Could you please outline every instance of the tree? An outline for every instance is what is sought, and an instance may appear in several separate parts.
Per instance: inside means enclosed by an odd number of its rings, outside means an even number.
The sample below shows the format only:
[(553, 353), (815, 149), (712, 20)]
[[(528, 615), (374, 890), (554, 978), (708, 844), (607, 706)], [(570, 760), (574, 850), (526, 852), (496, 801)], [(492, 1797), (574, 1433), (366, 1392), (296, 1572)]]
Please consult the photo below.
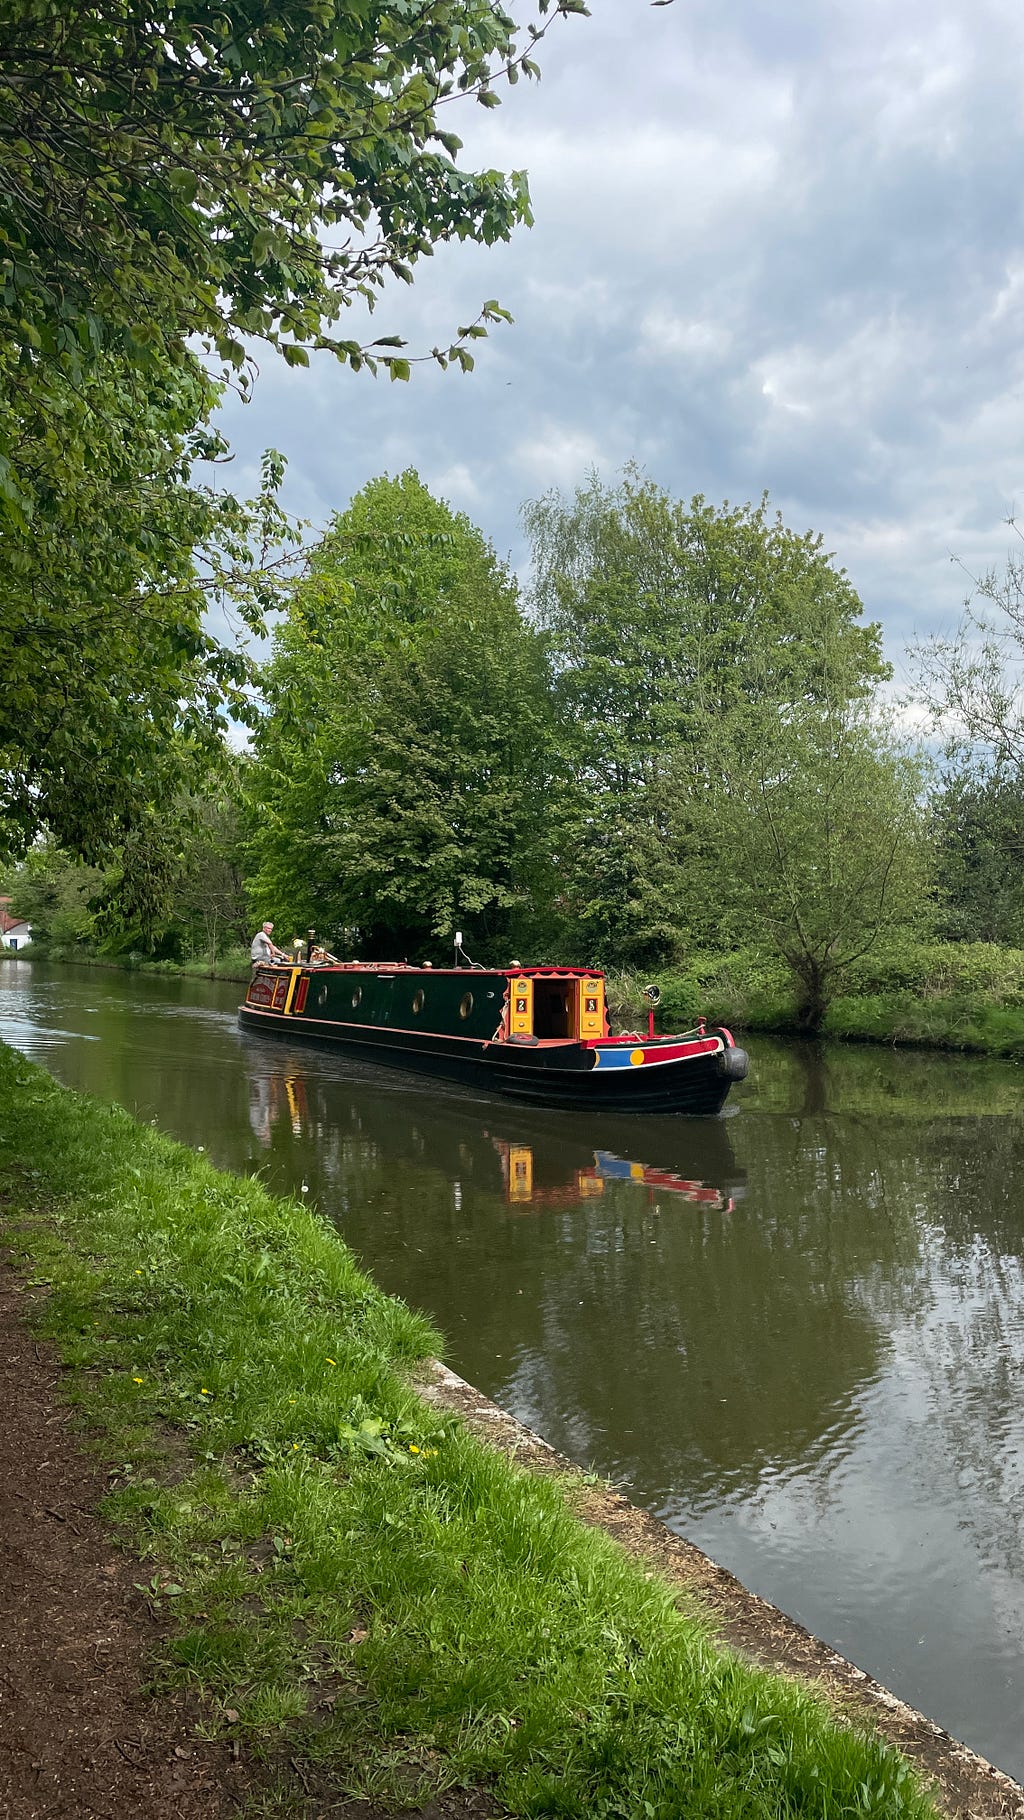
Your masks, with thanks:
[(548, 678), (542, 642), (519, 614), (514, 583), (470, 521), (433, 498), (414, 473), (372, 482), (334, 523), (280, 631), (265, 683), (270, 709), (255, 738), (256, 760), (249, 784), (253, 906), (286, 925), (357, 929), (365, 952), (448, 954), (456, 926), (482, 955), (507, 954), (510, 942), (540, 926), (546, 890), (545, 794), (550, 759)]
[[(1021, 884), (1021, 816), (1024, 809), (1024, 555), (1011, 548), (1003, 568), (974, 577), (959, 624), (952, 636), (922, 640), (912, 650), (918, 693), (945, 748), (946, 776), (935, 806), (935, 832), (941, 863), (940, 919), (954, 939), (992, 940), (1020, 944), (1024, 939), (1024, 891)], [(1011, 518), (1010, 526), (1023, 543), (1022, 531)]]
[(95, 902), (94, 939), (105, 953), (137, 951), (159, 958), (188, 959), (205, 958), (211, 966), (223, 950), (247, 941), (247, 901), (243, 884), (237, 761), (225, 754), (224, 762), (192, 791), (168, 798), (159, 811), (148, 807), (126, 837), (108, 869), (104, 887)]
[[(973, 581), (954, 635), (920, 640), (912, 649), (919, 696), (932, 718), (935, 729), (946, 737), (950, 757), (957, 763), (980, 757), (1004, 773), (1024, 776), (1024, 557), (1011, 549), (1002, 572), (991, 570)], [(1024, 543), (1020, 528), (1011, 520), (1012, 527)]]
[(203, 955), (211, 964), (223, 950), (247, 941), (247, 905), (242, 878), (238, 806), (237, 760), (227, 755), (193, 793), (167, 797), (159, 812), (146, 805), (120, 846), (112, 847), (105, 868), (84, 864), (50, 840), (36, 843), (21, 862), (6, 869), (5, 887), (30, 921), (39, 943), (62, 948), (81, 946), (110, 955), (137, 951), (155, 958), (192, 959)]
[(766, 499), (754, 506), (712, 508), (702, 497), (679, 503), (633, 469), (616, 488), (605, 487), (595, 476), (568, 502), (551, 493), (524, 511), (534, 550), (534, 605), (551, 640), (560, 738), (569, 785), (559, 806), (561, 871), (577, 943), (608, 960), (648, 966), (670, 957), (684, 940), (722, 939), (722, 905), (678, 810), (679, 753), (686, 753), (685, 769), (701, 771), (720, 725), (768, 703), (773, 711), (816, 698), (839, 683), (854, 700), (884, 674), (878, 626), (860, 624), (861, 604), (844, 573), (834, 567), (818, 536), (795, 534), (769, 513)]
[(227, 948), (248, 943), (248, 902), (244, 884), (241, 820), (237, 778), (228, 780), (231, 787), (208, 790), (190, 802), (175, 911), (181, 950), (191, 956), (202, 954), (212, 963)]
[[(527, 26), (527, 50), (518, 47), (514, 20), (491, 0), (427, 0), (413, 9), (342, 5), (340, 0), (230, 0), (215, 9), (196, 1), (100, 0), (86, 8), (68, 8), (56, 0), (11, 0), (0, 26), (0, 220), (8, 357), (74, 362), (79, 373), (104, 350), (117, 349), (139, 365), (163, 353), (179, 359), (188, 337), (199, 335), (234, 369), (244, 364), (242, 337), (257, 336), (302, 359), (310, 346), (325, 346), (356, 366), (368, 358), (359, 345), (329, 332), (344, 306), (359, 297), (370, 304), (388, 276), (407, 280), (417, 259), (448, 238), (503, 239), (530, 214), (524, 175), (462, 171), (457, 162), (461, 141), (440, 122), (439, 111), (458, 94), (497, 106), (497, 81), (539, 74), (530, 51), (547, 26)], [(584, 11), (579, 0), (539, 0), (539, 15)], [(401, 377), (405, 367), (385, 337), (378, 355)]]
[(992, 768), (986, 763), (960, 764), (949, 768), (932, 806), (938, 892), (937, 932), (951, 940), (991, 942), (1024, 948), (1024, 777), (1005, 765)]
[[(244, 712), (247, 664), (232, 640), (213, 638), (204, 612), (212, 594), (258, 631), (274, 574), (268, 547), (285, 529), (272, 504), (281, 464), (270, 461), (265, 492), (251, 511), (230, 493), (197, 484), (194, 464), (226, 453), (208, 427), (225, 377), (248, 389), (245, 337), (261, 337), (295, 365), (324, 347), (354, 368), (384, 365), (394, 379), (410, 372), (398, 339), (384, 335), (369, 349), (334, 332), (344, 306), (372, 302), (387, 277), (409, 281), (416, 260), (450, 237), (500, 241), (530, 215), (524, 175), (464, 171), (440, 110), (461, 94), (495, 106), (495, 81), (538, 73), (528, 50), (547, 25), (528, 25), (525, 52), (512, 19), (491, 0), (438, 0), (390, 11), (327, 0), (227, 0), (223, 6), (108, 0), (70, 9), (58, 0), (11, 0), (0, 22), (0, 515), (5, 541), (0, 618), (6, 677), (0, 697), (0, 850), (17, 851), (45, 827), (63, 844), (98, 857), (124, 837), (138, 805), (153, 801), (162, 756), (177, 729), (212, 751), (227, 711)], [(493, 302), (434, 358), (472, 367), (471, 342), (504, 313)], [(583, 10), (579, 0), (538, 0), (541, 16)]]
[(914, 925), (921, 916), (930, 884), (921, 763), (884, 725), (869, 704), (853, 701), (841, 690), (832, 698), (803, 701), (779, 712), (766, 703), (752, 711), (727, 717), (714, 735), (699, 775), (680, 773), (677, 801), (689, 832), (701, 832), (700, 850), (721, 904), (748, 936), (767, 940), (785, 959), (798, 989), (798, 1024), (809, 1033), (820, 1029), (829, 1004), (851, 967), (887, 932)]
[(79, 863), (49, 842), (35, 846), (22, 863), (8, 874), (4, 881), (17, 916), (29, 922), (32, 928), (33, 944), (39, 949), (68, 949), (91, 941), (94, 934), (96, 903), (105, 883), (102, 870)]
[(248, 666), (241, 650), (211, 634), (206, 617), (210, 604), (231, 602), (240, 622), (257, 628), (275, 590), (274, 552), (287, 533), (275, 497), (281, 462), (267, 460), (263, 495), (250, 505), (200, 482), (192, 473), (197, 460), (217, 455), (224, 445), (204, 428), (214, 395), (194, 363), (142, 373), (115, 361), (100, 361), (78, 387), (40, 368), (33, 411), (19, 425), (22, 474), (31, 473), (34, 503), (30, 520), (6, 526), (0, 592), (0, 632), (4, 677), (0, 695), (0, 851), (21, 852), (42, 828), (63, 847), (101, 860), (111, 853), (144, 807), (182, 786), (192, 759), (202, 772), (221, 750), (227, 712), (245, 715)]

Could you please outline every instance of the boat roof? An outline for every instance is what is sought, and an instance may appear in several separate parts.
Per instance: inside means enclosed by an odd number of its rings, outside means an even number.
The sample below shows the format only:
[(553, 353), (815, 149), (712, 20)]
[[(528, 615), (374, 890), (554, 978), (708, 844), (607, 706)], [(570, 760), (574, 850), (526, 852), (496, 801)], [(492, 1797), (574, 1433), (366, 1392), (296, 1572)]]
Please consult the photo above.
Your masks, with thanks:
[(404, 962), (362, 962), (331, 962), (311, 965), (316, 972), (343, 972), (347, 973), (453, 975), (464, 977), (482, 973), (510, 978), (584, 978), (603, 979), (603, 969), (595, 968), (532, 964), (484, 967), (480, 965), (456, 967), (421, 965)]

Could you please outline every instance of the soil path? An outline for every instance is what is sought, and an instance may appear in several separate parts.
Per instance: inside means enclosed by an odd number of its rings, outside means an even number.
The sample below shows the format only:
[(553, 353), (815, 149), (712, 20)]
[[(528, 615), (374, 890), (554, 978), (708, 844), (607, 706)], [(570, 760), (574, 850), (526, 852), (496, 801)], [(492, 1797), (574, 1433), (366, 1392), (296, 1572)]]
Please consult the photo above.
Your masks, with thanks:
[(0, 1266), (0, 1606), (0, 1813), (8, 1820), (124, 1820), (215, 1820), (234, 1812), (249, 1783), (245, 1768), (227, 1743), (196, 1740), (195, 1715), (177, 1699), (148, 1700), (141, 1692), (159, 1631), (134, 1582), (142, 1577), (138, 1563), (113, 1549), (109, 1534), (94, 1513), (106, 1489), (106, 1476), (68, 1433), (69, 1416), (58, 1398), (59, 1369), (48, 1348), (33, 1339), (20, 1315), (24, 1294), (10, 1270)]
[[(119, 1552), (96, 1512), (108, 1486), (105, 1471), (81, 1448), (60, 1394), (61, 1371), (51, 1347), (33, 1337), (24, 1316), (26, 1290), (14, 1271), (0, 1258), (0, 1734), (0, 1820), (227, 1820), (256, 1796), (259, 1813), (285, 1812), (295, 1820), (390, 1820), (378, 1805), (341, 1796), (315, 1771), (286, 1757), (266, 1765), (250, 1760), (229, 1741), (198, 1738), (199, 1707), (175, 1696), (147, 1697), (143, 1691), (162, 1632), (147, 1599), (135, 1587), (148, 1573), (135, 1557)], [(497, 1820), (504, 1811), (483, 1791), (451, 1790), (404, 1820)], [(268, 1788), (283, 1779), (288, 1789), (280, 1810)]]

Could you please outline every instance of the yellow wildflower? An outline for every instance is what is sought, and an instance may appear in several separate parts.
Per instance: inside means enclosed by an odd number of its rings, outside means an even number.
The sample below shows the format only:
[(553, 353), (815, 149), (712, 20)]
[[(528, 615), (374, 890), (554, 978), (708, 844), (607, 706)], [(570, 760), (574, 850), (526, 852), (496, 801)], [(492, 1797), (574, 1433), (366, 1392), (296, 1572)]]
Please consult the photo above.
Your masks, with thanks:
[(415, 1454), (419, 1454), (421, 1450), (417, 1445), (413, 1444), (409, 1444), (409, 1452)]

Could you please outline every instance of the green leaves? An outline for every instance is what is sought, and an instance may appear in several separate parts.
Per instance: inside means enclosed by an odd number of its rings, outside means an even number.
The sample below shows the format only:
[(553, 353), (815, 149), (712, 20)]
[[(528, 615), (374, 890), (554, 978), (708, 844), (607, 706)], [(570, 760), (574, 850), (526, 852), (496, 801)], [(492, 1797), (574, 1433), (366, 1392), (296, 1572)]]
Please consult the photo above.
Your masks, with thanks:
[[(400, 0), (385, 12), (326, 0), (154, 11), (141, 0), (101, 0), (77, 9), (13, 0), (0, 27), (0, 518), (6, 548), (0, 587), (0, 637), (8, 661), (0, 704), (1, 849), (23, 847), (47, 827), (69, 848), (100, 855), (154, 790), (177, 731), (212, 750), (228, 717), (252, 718), (248, 658), (207, 634), (207, 608), (227, 606), (257, 636), (287, 560), (286, 527), (266, 488), (252, 509), (197, 482), (192, 462), (223, 453), (205, 428), (220, 396), (209, 362), (244, 396), (252, 378), (246, 346), (257, 335), (301, 368), (314, 348), (357, 370), (409, 381), (413, 363), (394, 336), (366, 348), (331, 331), (348, 302), (369, 303), (392, 278), (411, 283), (417, 259), (448, 238), (501, 241), (530, 216), (525, 176), (460, 168), (458, 137), (438, 127), (437, 107), (461, 88), (493, 107), (501, 74), (525, 67), (512, 18), (489, 0)], [(493, 301), (453, 341), (424, 358), (473, 370), (468, 345), (508, 315)]]
[(652, 966), (672, 957), (685, 942), (718, 943), (734, 931), (723, 909), (722, 857), (688, 819), (718, 764), (716, 730), (763, 705), (770, 718), (832, 691), (854, 698), (884, 674), (877, 627), (862, 627), (858, 597), (812, 536), (793, 533), (760, 504), (716, 509), (700, 497), (682, 503), (629, 469), (614, 489), (594, 480), (567, 502), (554, 493), (525, 507), (524, 516), (535, 554), (534, 605), (551, 641), (564, 787), (555, 805), (566, 862), (560, 872), (566, 912), (576, 930), (576, 950), (619, 964)]
[(195, 171), (179, 166), (168, 173), (167, 182), (177, 200), (187, 206), (195, 202), (199, 189), (199, 178)]
[(514, 585), (474, 526), (429, 495), (414, 473), (371, 483), (336, 522), (316, 553), (279, 634), (265, 684), (270, 708), (256, 735), (257, 760), (251, 777), (253, 897), (282, 916), (330, 930), (359, 929), (364, 944), (392, 951), (447, 952), (451, 929), (465, 924), (481, 949), (499, 942), (502, 953), (547, 887), (544, 800), (549, 760), (549, 685), (542, 642), (519, 615)]
[(107, 356), (73, 382), (59, 366), (38, 363), (0, 404), (0, 423), (17, 438), (23, 470), (33, 478), (21, 515), (8, 514), (0, 595), (0, 634), (5, 650), (4, 688), (0, 692), (0, 774), (3, 784), (0, 848), (24, 849), (44, 826), (68, 849), (101, 858), (144, 813), (148, 799), (166, 794), (188, 752), (220, 753), (223, 715), (249, 713), (245, 651), (220, 646), (204, 626), (209, 604), (230, 599), (241, 623), (258, 625), (282, 582), (278, 562), (288, 551), (290, 530), (273, 497), (282, 469), (272, 459), (252, 506), (200, 483), (195, 464), (223, 453), (223, 441), (204, 428), (220, 394), (190, 355), (181, 366), (145, 368)]
[(721, 899), (735, 910), (745, 927), (778, 950), (790, 969), (799, 995), (798, 1018), (809, 1031), (818, 1030), (830, 1001), (855, 962), (870, 951), (882, 932), (914, 926), (928, 891), (929, 857), (924, 837), (923, 766), (867, 704), (849, 698), (841, 678), (830, 678), (826, 667), (819, 699), (788, 705), (783, 714), (767, 702), (732, 715), (710, 730), (705, 775), (699, 780), (682, 764), (677, 775), (677, 803), (717, 863)]
[[(0, 92), (0, 262), (13, 355), (40, 345), (59, 319), (82, 360), (152, 342), (160, 355), (179, 360), (191, 335), (207, 338), (220, 356), (237, 365), (237, 344), (255, 325), (270, 342), (310, 349), (353, 296), (372, 297), (392, 275), (408, 281), (416, 256), (453, 233), (492, 244), (528, 219), (529, 201), (522, 175), (465, 171), (456, 164), (462, 142), (436, 122), (437, 104), (459, 87), (489, 108), (499, 104), (495, 81), (536, 70), (518, 48), (515, 21), (487, 0), (437, 0), (380, 15), (333, 0), (296, 0), (243, 17), (231, 8), (213, 18), (179, 7), (155, 20), (142, 0), (108, 1), (62, 16), (59, 33), (32, 0), (15, 0), (4, 21), (0, 50), (9, 79)], [(531, 42), (548, 29), (530, 24)]]

